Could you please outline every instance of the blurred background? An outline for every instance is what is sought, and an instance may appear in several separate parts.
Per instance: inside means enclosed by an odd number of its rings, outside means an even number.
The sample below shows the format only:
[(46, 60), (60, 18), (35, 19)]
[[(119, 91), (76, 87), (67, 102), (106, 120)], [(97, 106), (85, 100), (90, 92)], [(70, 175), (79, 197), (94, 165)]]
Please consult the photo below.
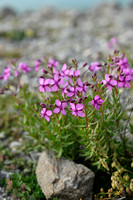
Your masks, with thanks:
[(87, 61), (88, 63), (99, 60), (102, 56), (102, 52), (109, 52), (107, 45), (108, 41), (113, 37), (116, 37), (124, 49), (132, 55), (133, 53), (133, 30), (133, 0), (92, 0), (40, 0), (0, 0), (0, 70), (7, 64), (10, 59), (17, 58), (21, 61), (27, 62), (31, 65), (34, 65), (34, 61), (45, 56), (53, 57), (63, 63), (65, 62), (70, 63), (73, 58), (77, 58), (81, 63)]
[(122, 4), (120, 5), (125, 6), (133, 2), (132, 0), (92, 0), (94, 1), (88, 0), (53, 0), (19, 0), (21, 1), (15, 0), (1, 0), (0, 2), (0, 6), (3, 7), (8, 6), (6, 7), (11, 7), (19, 11), (32, 10), (36, 10), (42, 7), (43, 6), (53, 6), (58, 9), (71, 9), (71, 8), (75, 9), (82, 10), (94, 7), (94, 6), (104, 2), (108, 3), (112, 2)]

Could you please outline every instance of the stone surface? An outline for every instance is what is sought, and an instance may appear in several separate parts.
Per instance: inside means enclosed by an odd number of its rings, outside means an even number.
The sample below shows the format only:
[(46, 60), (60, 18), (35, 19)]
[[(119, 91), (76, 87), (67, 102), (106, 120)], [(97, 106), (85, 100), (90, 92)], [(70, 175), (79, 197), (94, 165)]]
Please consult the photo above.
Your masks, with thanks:
[(5, 192), (5, 188), (1, 187), (0, 188), (0, 200), (13, 200), (11, 196), (7, 195), (6, 190)]
[[(111, 37), (117, 37), (121, 45), (132, 54), (133, 52), (133, 43), (131, 42), (133, 39), (133, 7), (121, 8), (117, 6), (119, 5), (111, 3), (113, 4), (103, 4), (96, 7), (90, 10), (83, 11), (76, 11), (72, 10), (60, 11), (50, 8), (46, 8), (39, 10), (35, 12), (26, 12), (21, 14), (9, 16), (5, 16), (0, 22), (0, 34), (3, 32), (8, 32), (12, 30), (25, 31), (29, 29), (36, 33), (36, 36), (29, 38), (25, 37), (19, 41), (14, 41), (4, 37), (0, 36), (0, 51), (3, 56), (3, 52), (7, 52), (16, 51), (20, 52), (21, 56), (19, 61), (24, 61), (29, 63), (36, 59), (42, 58), (44, 55), (56, 58), (61, 62), (66, 62), (70, 64), (72, 59), (76, 58), (80, 61), (88, 61), (88, 63), (99, 60), (99, 53), (102, 52), (109, 53), (109, 50), (107, 48), (107, 43)], [(7, 63), (6, 59), (0, 55), (0, 62), (1, 66), (0, 71), (2, 71), (2, 66), (4, 67)], [(115, 20), (112, 20), (114, 16), (115, 16)]]
[(45, 151), (40, 156), (36, 170), (37, 179), (40, 186), (41, 186), (42, 190), (45, 195), (47, 199), (51, 199), (52, 200), (53, 197), (57, 197), (60, 200), (78, 200), (81, 198), (84, 200), (91, 200), (93, 183), (94, 179), (94, 174), (91, 170), (84, 166), (80, 164), (77, 164), (72, 161), (65, 158), (63, 158), (57, 159), (54, 153), (50, 151)]

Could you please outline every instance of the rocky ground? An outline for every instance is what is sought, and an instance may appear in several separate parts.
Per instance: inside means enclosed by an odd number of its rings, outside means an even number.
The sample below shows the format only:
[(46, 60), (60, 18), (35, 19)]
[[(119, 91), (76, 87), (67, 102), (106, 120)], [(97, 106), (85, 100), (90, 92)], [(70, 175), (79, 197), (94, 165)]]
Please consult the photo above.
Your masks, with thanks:
[[(19, 14), (9, 9), (0, 10), (0, 73), (3, 69), (3, 67), (7, 65), (9, 58), (18, 57), (20, 61), (25, 61), (29, 64), (34, 64), (34, 60), (47, 56), (53, 57), (63, 63), (65, 62), (70, 63), (73, 58), (77, 58), (81, 62), (87, 61), (88, 63), (99, 60), (102, 52), (108, 53), (107, 42), (113, 37), (117, 37), (120, 44), (129, 53), (132, 58), (133, 54), (133, 7), (131, 6), (127, 8), (122, 8), (118, 5), (114, 4), (104, 4), (100, 6), (93, 9), (82, 12), (73, 10), (59, 11), (52, 8), (42, 8), (41, 10), (34, 12), (27, 12)], [(0, 187), (0, 200), (10, 200), (13, 198), (7, 196), (4, 189)], [(11, 139), (10, 145), (10, 149), (14, 149), (17, 145), (21, 145), (21, 141), (14, 143)], [(9, 174), (2, 171), (0, 171), (1, 176), (8, 177)], [(0, 140), (3, 141), (8, 142), (0, 132)], [(5, 166), (9, 164), (5, 162)]]
[[(18, 56), (21, 60), (29, 62), (47, 55), (55, 58), (61, 62), (71, 62), (72, 58), (76, 58), (80, 61), (89, 61), (89, 62), (97, 60), (101, 52), (107, 52), (107, 41), (112, 37), (117, 37), (121, 45), (129, 51), (132, 56), (133, 54), (133, 43), (131, 42), (133, 39), (133, 7), (122, 8), (118, 5), (114, 4), (103, 4), (93, 9), (82, 12), (73, 10), (59, 11), (52, 8), (42, 8), (41, 10), (34, 12), (27, 12), (20, 14), (18, 14), (10, 10), (7, 13), (7, 9), (0, 11), (0, 66), (6, 65), (8, 60), (4, 59), (10, 56)], [(17, 32), (17, 36), (12, 36), (14, 30), (18, 31)], [(26, 34), (23, 37), (22, 33)]]

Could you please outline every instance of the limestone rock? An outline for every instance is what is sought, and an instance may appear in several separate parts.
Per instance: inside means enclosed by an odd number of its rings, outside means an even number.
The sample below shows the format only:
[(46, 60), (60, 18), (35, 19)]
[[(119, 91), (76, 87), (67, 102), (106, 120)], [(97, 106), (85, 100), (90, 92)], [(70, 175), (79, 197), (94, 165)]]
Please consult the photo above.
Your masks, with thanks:
[(36, 170), (37, 179), (40, 186), (41, 186), (42, 190), (45, 195), (47, 199), (52, 200), (53, 197), (57, 197), (60, 200), (78, 200), (81, 198), (84, 200), (91, 200), (92, 193), (92, 189), (94, 178), (94, 174), (91, 170), (84, 166), (80, 164), (77, 164), (72, 161), (62, 157), (63, 158), (57, 159), (54, 153), (50, 151), (45, 151), (40, 156)]

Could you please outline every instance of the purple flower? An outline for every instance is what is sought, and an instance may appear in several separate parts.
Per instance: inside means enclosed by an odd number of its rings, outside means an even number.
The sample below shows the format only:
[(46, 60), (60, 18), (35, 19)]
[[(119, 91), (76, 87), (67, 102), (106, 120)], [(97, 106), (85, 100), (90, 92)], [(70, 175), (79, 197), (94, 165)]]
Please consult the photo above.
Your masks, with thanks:
[(16, 70), (15, 69), (14, 74), (17, 78), (19, 75), (19, 74), (18, 70)]
[(77, 89), (80, 93), (81, 91), (83, 95), (83, 97), (85, 97), (85, 93), (88, 87), (87, 88), (86, 83), (83, 83), (80, 78), (78, 78), (76, 83), (77, 83), (78, 86)]
[(116, 37), (112, 37), (114, 38), (111, 38), (109, 42), (107, 44), (108, 48), (110, 49), (114, 46), (118, 44), (118, 41)]
[(102, 83), (106, 86), (104, 87), (108, 87), (109, 90), (112, 91), (112, 86), (113, 88), (116, 84), (117, 86), (117, 81), (112, 79), (112, 76), (108, 75), (110, 74), (105, 74), (105, 80), (102, 80)]
[(73, 76), (76, 77), (80, 76), (80, 70), (74, 70), (76, 71), (72, 70), (69, 70), (69, 76)]
[(31, 72), (31, 68), (28, 67), (26, 63), (21, 63), (23, 62), (19, 63), (19, 68), (18, 69), (23, 71), (25, 73), (29, 72), (30, 70)]
[(64, 77), (66, 78), (64, 79), (68, 79), (69, 71), (71, 70), (68, 69), (66, 64), (64, 64), (61, 71), (61, 76)]
[(38, 59), (38, 60), (35, 61), (35, 70), (36, 72), (39, 71), (39, 68), (42, 61)]
[(56, 113), (60, 113), (61, 111), (63, 115), (66, 115), (65, 107), (67, 107), (67, 103), (66, 102), (62, 102), (57, 99), (56, 102), (56, 107), (53, 112)]
[(6, 80), (9, 78), (10, 74), (10, 67), (6, 67), (4, 70), (3, 75), (3, 79)]
[(103, 100), (97, 95), (96, 95), (91, 102), (91, 103), (94, 107), (95, 109), (99, 110), (99, 106), (101, 106), (103, 102)]
[(57, 67), (59, 64), (59, 62), (51, 58), (50, 58), (47, 66), (51, 69), (54, 67)]
[(118, 81), (118, 87), (121, 88), (126, 88), (124, 87), (130, 88), (130, 83), (129, 82), (131, 81), (132, 77), (130, 74), (128, 75), (120, 75)]
[(101, 64), (98, 63), (98, 62), (95, 62), (91, 63), (91, 64), (88, 69), (91, 71), (96, 72), (97, 70), (101, 70)]
[(50, 121), (50, 118), (48, 118), (52, 115), (52, 111), (45, 108), (44, 107), (41, 111), (41, 113), (42, 117), (43, 117), (48, 121)]
[(57, 91), (60, 87), (60, 84), (64, 84), (63, 83), (61, 79), (58, 75), (59, 74), (55, 74), (53, 78), (53, 79), (50, 80), (50, 84), (52, 85), (52, 90), (53, 92)]
[(83, 104), (78, 104), (70, 103), (71, 108), (70, 108), (72, 111), (72, 115), (78, 116), (77, 117), (77, 118), (80, 117), (85, 117), (85, 114), (83, 112)]
[(122, 58), (121, 58), (117, 64), (120, 68), (122, 70), (126, 68), (129, 68), (130, 66), (128, 62), (128, 58), (126, 57)]
[(68, 82), (67, 82), (65, 83), (64, 84), (62, 88), (61, 87), (62, 92), (62, 96), (64, 99), (64, 97), (67, 92), (67, 90)]
[(40, 77), (39, 81), (40, 85), (39, 88), (40, 92), (51, 92), (51, 88), (49, 87), (51, 80), (49, 79), (45, 79), (44, 77)]
[(69, 84), (67, 91), (67, 96), (69, 97), (76, 96), (78, 91), (77, 89), (79, 88), (75, 86), (77, 85), (73, 86), (75, 87), (71, 87)]
[(0, 74), (0, 80), (4, 79), (3, 78), (2, 74), (1, 76)]

